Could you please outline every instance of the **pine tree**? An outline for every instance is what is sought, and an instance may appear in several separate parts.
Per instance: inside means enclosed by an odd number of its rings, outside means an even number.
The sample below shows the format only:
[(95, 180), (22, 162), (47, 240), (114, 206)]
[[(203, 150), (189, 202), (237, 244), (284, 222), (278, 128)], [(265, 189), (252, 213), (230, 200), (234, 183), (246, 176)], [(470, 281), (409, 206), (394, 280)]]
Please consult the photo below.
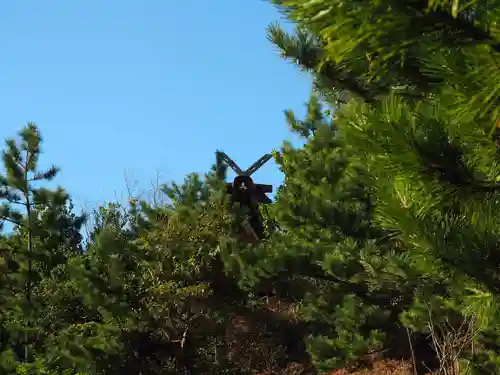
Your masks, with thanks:
[[(283, 339), (282, 332), (267, 329), (276, 317), (255, 304), (256, 299), (238, 287), (239, 273), (233, 262), (235, 250), (242, 246), (238, 238), (239, 216), (238, 212), (229, 213), (224, 183), (215, 169), (204, 178), (190, 174), (183, 183), (165, 186), (163, 190), (169, 199), (167, 205), (153, 207), (142, 201), (130, 201), (130, 208), (112, 203), (103, 205), (94, 212), (94, 227), (84, 248), (80, 231), (86, 215), (74, 215), (70, 198), (60, 188), (54, 192), (33, 185), (52, 174), (37, 173), (36, 164), (24, 180), (4, 179), (5, 219), (14, 226), (11, 231), (1, 234), (0, 243), (7, 251), (2, 252), (0, 282), (0, 373), (93, 374), (150, 373), (167, 374), (190, 373), (203, 374), (242, 373), (283, 367), (287, 356), (278, 345)], [(245, 333), (238, 323), (243, 317), (251, 332)], [(15, 211), (15, 204), (31, 208), (29, 212)], [(30, 275), (30, 295), (23, 287)], [(29, 195), (23, 199), (22, 188), (27, 186)], [(21, 175), (12, 167), (6, 169), (13, 175)], [(41, 142), (37, 128), (30, 125), (37, 138)], [(41, 150), (39, 144), (30, 149)]]
[[(157, 280), (168, 290), (175, 288), (179, 302), (174, 296), (175, 312), (167, 314), (173, 319), (169, 328), (172, 336), (184, 338), (182, 351), (176, 354), (175, 368), (178, 374), (187, 369), (192, 373), (218, 374), (223, 373), (238, 374), (272, 371), (285, 368), (293, 354), (288, 352), (284, 345), (289, 338), (287, 330), (283, 330), (282, 315), (269, 310), (269, 306), (263, 306), (261, 299), (250, 292), (242, 290), (239, 285), (240, 276), (238, 263), (240, 250), (249, 246), (239, 238), (241, 219), (241, 214), (233, 208), (229, 209), (223, 173), (217, 165), (203, 179), (195, 174), (188, 175), (183, 184), (167, 184), (163, 190), (169, 196), (169, 204), (162, 208), (144, 210), (150, 224), (140, 237), (141, 246), (151, 258), (149, 268)], [(160, 309), (171, 309), (167, 303), (160, 307), (155, 303), (146, 309), (150, 313)], [(243, 332), (245, 326), (249, 333)]]
[[(299, 342), (312, 335), (308, 340), (309, 349), (319, 368), (325, 371), (351, 364), (368, 352), (384, 349), (398, 350), (407, 342), (406, 332), (393, 322), (412, 300), (412, 293), (419, 284), (420, 274), (397, 259), (396, 254), (402, 251), (390, 238), (391, 234), (372, 224), (372, 184), (366, 169), (353, 150), (340, 139), (328, 110), (324, 110), (319, 98), (314, 93), (308, 102), (306, 120), (298, 120), (291, 111), (285, 112), (290, 128), (302, 136), (305, 144), (297, 149), (286, 142), (276, 159), (285, 175), (285, 183), (280, 188), (270, 214), (281, 229), (259, 248), (244, 255), (249, 279), (254, 278), (258, 284), (271, 284), (280, 297), (300, 305), (301, 329), (295, 331), (294, 341)], [(406, 278), (414, 280), (406, 285), (400, 283)]]
[(397, 94), (407, 98), (424, 96), (432, 93), (445, 82), (446, 71), (441, 70), (442, 76), (433, 73), (433, 68), (443, 68), (442, 59), (458, 62), (461, 54), (467, 50), (467, 55), (473, 55), (469, 48), (481, 50), (476, 61), (483, 61), (481, 83), (486, 84), (481, 90), (486, 100), (489, 89), (494, 89), (496, 80), (483, 82), (489, 72), (496, 74), (493, 52), (497, 53), (500, 47), (496, 22), (498, 17), (498, 1), (478, 0), (467, 2), (448, 0), (429, 1), (413, 0), (405, 2), (391, 1), (375, 1), (344, 3), (338, 0), (309, 1), (305, 0), (270, 0), (291, 20), (299, 24), (296, 36), (289, 35), (277, 26), (270, 27), (269, 37), (282, 52), (284, 57), (292, 59), (304, 69), (314, 73), (314, 78), (320, 88), (324, 88), (327, 93), (341, 92), (369, 103), (390, 93)]
[(95, 224), (86, 253), (76, 260), (72, 278), (84, 299), (81, 313), (86, 317), (85, 322), (76, 322), (61, 328), (50, 344), (50, 357), (58, 359), (50, 364), (67, 370), (73, 362), (79, 370), (94, 373), (119, 374), (124, 372), (160, 374), (193, 374), (248, 373), (249, 369), (244, 369), (229, 359), (229, 348), (225, 342), (226, 331), (234, 311), (247, 311), (246, 296), (238, 287), (236, 275), (224, 266), (225, 257), (229, 257), (231, 248), (238, 243), (233, 239), (235, 224), (226, 207), (225, 186), (215, 173), (210, 173), (203, 179), (194, 174), (188, 176), (183, 183), (166, 185), (162, 190), (168, 195), (169, 203), (165, 206), (153, 207), (142, 201), (132, 202), (129, 209), (113, 203), (103, 206), (96, 211)]
[(39, 171), (38, 162), (41, 152), (40, 148), (42, 139), (36, 124), (30, 123), (19, 132), (20, 139), (19, 143), (13, 138), (6, 140), (6, 150), (2, 153), (5, 175), (0, 176), (0, 199), (4, 201), (0, 209), (0, 224), (9, 223), (14, 225), (14, 229), (26, 236), (26, 248), (15, 253), (10, 249), (6, 249), (7, 256), (13, 262), (21, 264), (21, 271), (24, 278), (24, 296), (26, 303), (23, 308), (28, 320), (24, 340), (24, 361), (30, 361), (28, 327), (33, 318), (34, 311), (33, 300), (33, 286), (38, 276), (34, 274), (33, 263), (36, 259), (35, 237), (36, 231), (36, 213), (44, 208), (53, 205), (57, 206), (66, 203), (66, 193), (61, 189), (52, 191), (42, 187), (36, 187), (35, 184), (45, 181), (50, 181), (57, 176), (58, 170), (55, 166), (45, 171)]
[[(390, 257), (384, 254), (377, 239), (371, 260), (362, 265), (376, 270), (367, 281), (374, 284), (380, 272), (399, 271), (399, 288), (412, 290), (413, 298), (398, 315), (398, 322), (415, 331), (427, 333), (429, 321), (448, 321), (455, 328), (474, 314), (476, 327), (486, 333), (477, 336), (475, 369), (488, 372), (498, 360), (494, 348), (499, 339), (492, 333), (496, 328), (498, 285), (498, 161), (497, 125), (498, 121), (498, 62), (500, 45), (497, 25), (500, 7), (498, 1), (367, 1), (363, 2), (276, 0), (275, 4), (292, 20), (298, 23), (296, 36), (288, 35), (276, 26), (270, 28), (270, 37), (285, 55), (313, 74), (318, 91), (333, 105), (338, 140), (349, 147), (368, 175), (362, 184), (370, 189), (372, 223), (391, 239)], [(350, 270), (348, 258), (343, 258), (338, 267), (344, 273)], [(337, 155), (331, 146), (324, 144), (324, 154)], [(322, 361), (337, 354), (324, 352)], [(309, 199), (313, 200), (317, 189), (311, 189)], [(347, 311), (344, 317), (356, 316), (354, 311)], [(460, 355), (465, 357), (473, 355), (464, 350)], [(333, 237), (331, 246), (337, 246), (338, 240)], [(328, 169), (323, 169), (324, 176), (328, 179)], [(307, 229), (308, 221), (299, 223)], [(378, 255), (380, 264), (373, 264)], [(327, 199), (320, 206), (327, 205)]]

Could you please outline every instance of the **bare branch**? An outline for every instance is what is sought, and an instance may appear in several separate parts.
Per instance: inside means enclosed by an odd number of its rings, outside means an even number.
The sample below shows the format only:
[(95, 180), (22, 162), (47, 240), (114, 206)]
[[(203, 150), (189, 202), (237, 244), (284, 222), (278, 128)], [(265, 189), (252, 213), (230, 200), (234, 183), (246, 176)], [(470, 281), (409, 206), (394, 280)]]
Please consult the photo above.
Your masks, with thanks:
[(429, 306), (427, 306), (429, 317), (428, 325), (433, 346), (440, 363), (438, 374), (447, 375), (454, 375), (467, 374), (469, 370), (470, 359), (466, 368), (462, 372), (460, 366), (460, 359), (465, 349), (474, 350), (474, 341), (481, 330), (475, 330), (476, 314), (474, 313), (468, 316), (464, 316), (458, 328), (452, 325), (447, 319), (439, 326), (435, 326), (433, 322), (432, 312)]
[(408, 340), (412, 357), (413, 366), (414, 372), (415, 375), (417, 374), (417, 368), (415, 355), (411, 339), (411, 335), (408, 327), (405, 327), (406, 329)]

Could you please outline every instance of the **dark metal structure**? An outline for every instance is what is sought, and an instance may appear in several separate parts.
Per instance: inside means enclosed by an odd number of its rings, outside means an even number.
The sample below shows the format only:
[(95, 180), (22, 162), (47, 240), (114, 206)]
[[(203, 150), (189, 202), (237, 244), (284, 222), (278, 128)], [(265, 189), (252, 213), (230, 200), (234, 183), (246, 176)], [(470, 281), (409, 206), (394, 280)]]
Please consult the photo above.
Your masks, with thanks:
[(222, 161), (237, 174), (232, 183), (226, 183), (228, 195), (230, 194), (232, 202), (238, 202), (240, 206), (248, 209), (249, 213), (249, 221), (245, 224), (245, 230), (251, 234), (257, 240), (261, 239), (264, 233), (262, 218), (259, 211), (259, 204), (268, 204), (273, 201), (265, 194), (273, 192), (272, 185), (260, 184), (255, 184), (250, 176), (264, 165), (268, 161), (273, 157), (270, 153), (263, 156), (254, 163), (246, 170), (242, 170), (228, 155), (218, 150), (216, 154), (218, 166)]

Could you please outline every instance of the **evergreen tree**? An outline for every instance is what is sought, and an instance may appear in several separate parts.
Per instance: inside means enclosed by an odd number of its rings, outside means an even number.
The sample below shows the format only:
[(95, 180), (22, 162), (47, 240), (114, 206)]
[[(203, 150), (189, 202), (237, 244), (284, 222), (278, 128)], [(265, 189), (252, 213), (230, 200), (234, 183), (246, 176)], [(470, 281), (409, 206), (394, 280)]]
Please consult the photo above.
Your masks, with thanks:
[[(35, 186), (38, 181), (55, 176), (57, 168), (45, 173), (37, 173), (36, 165), (31, 166), (27, 178), (12, 166), (16, 156), (15, 142), (9, 140), (5, 156), (7, 173), (3, 180), (4, 219), (14, 226), (0, 236), (2, 248), (0, 282), (0, 372), (8, 374), (16, 373), (85, 375), (133, 373), (170, 374), (248, 374), (257, 371), (273, 371), (285, 367), (291, 355), (281, 348), (287, 334), (280, 327), (280, 316), (262, 304), (259, 298), (239, 288), (239, 271), (234, 262), (237, 249), (246, 246), (239, 239), (241, 215), (237, 210), (228, 211), (225, 184), (215, 169), (203, 179), (197, 175), (189, 175), (182, 184), (170, 184), (162, 189), (168, 197), (168, 205), (152, 207), (145, 202), (131, 201), (129, 208), (113, 203), (102, 205), (93, 214), (94, 227), (84, 248), (80, 231), (86, 215), (75, 215), (71, 201), (61, 188), (55, 191)], [(27, 158), (33, 163), (39, 158), (41, 136), (33, 124), (20, 134), (31, 146), (21, 145), (35, 154)], [(24, 206), (27, 212), (15, 211), (15, 206)], [(24, 285), (30, 275), (30, 294)]]
[(255, 316), (247, 295), (238, 286), (238, 275), (226, 266), (234, 248), (240, 246), (234, 234), (238, 227), (227, 208), (225, 186), (215, 173), (209, 173), (204, 180), (195, 174), (189, 175), (182, 184), (173, 183), (162, 188), (170, 203), (163, 207), (153, 207), (142, 201), (132, 202), (128, 209), (114, 203), (102, 206), (95, 213), (95, 230), (91, 234), (87, 252), (72, 262), (72, 280), (83, 299), (80, 314), (85, 318), (60, 328), (49, 344), (50, 369), (69, 369), (73, 367), (90, 374), (120, 374), (124, 372), (160, 374), (191, 374), (250, 373), (263, 364), (256, 362), (255, 349), (244, 348), (245, 355), (250, 355), (250, 359), (234, 357), (234, 345), (227, 341), (235, 316)]
[(355, 151), (340, 139), (328, 110), (324, 111), (318, 96), (314, 94), (310, 98), (306, 120), (298, 120), (292, 112), (286, 111), (286, 118), (292, 130), (303, 136), (305, 145), (297, 148), (286, 142), (276, 159), (286, 176), (284, 185), (280, 188), (270, 214), (281, 229), (257, 250), (253, 249), (243, 256), (247, 263), (247, 278), (259, 284), (271, 284), (278, 295), (301, 306), (299, 311), (302, 321), (302, 329), (296, 331), (295, 341), (304, 340), (309, 334), (308, 345), (319, 369), (326, 370), (351, 364), (369, 352), (391, 349), (394, 354), (405, 355), (399, 350), (406, 346), (407, 338), (405, 330), (395, 322), (399, 314), (411, 303), (414, 290), (425, 281), (424, 275), (397, 258), (405, 250), (391, 239), (391, 234), (372, 224), (372, 184), (365, 166), (356, 155)]
[[(389, 256), (384, 252), (379, 239), (375, 240), (371, 259), (361, 258), (363, 267), (378, 271), (369, 273), (369, 283), (379, 282), (379, 273), (396, 272), (400, 277), (388, 279), (402, 291), (413, 291), (411, 304), (405, 298), (397, 319), (415, 332), (429, 333), (429, 323), (447, 321), (455, 329), (474, 315), (475, 329), (485, 333), (476, 335), (475, 355), (465, 349), (460, 353), (447, 353), (458, 358), (477, 357), (473, 364), (476, 371), (493, 372), (498, 359), (495, 351), (498, 286), (498, 152), (497, 130), (498, 118), (498, 60), (500, 47), (497, 23), (500, 9), (498, 1), (367, 1), (363, 2), (276, 0), (275, 4), (292, 20), (299, 24), (296, 36), (288, 35), (276, 26), (270, 28), (270, 37), (287, 57), (312, 73), (318, 90), (334, 107), (338, 141), (346, 145), (368, 176), (361, 183), (369, 189), (373, 225), (390, 240)], [(358, 251), (349, 251), (350, 257), (341, 259), (338, 267), (344, 274), (350, 271), (350, 258)], [(325, 143), (323, 153), (333, 156), (339, 152)], [(323, 362), (337, 354), (322, 351)], [(357, 315), (352, 309), (344, 313), (344, 320)], [(322, 347), (332, 347), (332, 342), (322, 339)], [(308, 198), (313, 200), (317, 190), (311, 188)], [(329, 178), (328, 168), (323, 168), (323, 178)], [(338, 246), (338, 239), (333, 238), (331, 246)], [(329, 199), (320, 202), (328, 207)], [(340, 93), (344, 102), (339, 106)]]
[[(19, 132), (20, 141), (10, 138), (6, 140), (6, 148), (3, 153), (5, 174), (0, 177), (0, 198), (3, 202), (0, 212), (1, 224), (7, 223), (11, 230), (0, 238), (2, 267), (2, 281), (0, 285), (1, 302), (0, 307), (1, 367), (4, 372), (19, 370), (23, 366), (27, 369), (42, 365), (37, 356), (47, 334), (62, 318), (69, 319), (67, 302), (71, 306), (72, 300), (63, 299), (61, 284), (67, 281), (66, 261), (81, 251), (81, 237), (79, 231), (86, 217), (72, 214), (72, 205), (63, 189), (59, 188), (52, 190), (39, 186), (40, 183), (50, 181), (56, 177), (58, 170), (55, 166), (45, 171), (38, 170), (38, 161), (41, 154), (41, 135), (35, 124), (30, 123)], [(59, 311), (65, 311), (62, 317), (53, 310), (58, 302), (54, 296), (59, 296), (63, 305)]]
[(24, 280), (24, 301), (19, 301), (19, 307), (23, 306), (27, 318), (24, 341), (24, 360), (28, 361), (31, 357), (29, 351), (30, 342), (28, 328), (33, 318), (33, 284), (37, 277), (33, 272), (33, 264), (36, 259), (35, 239), (36, 229), (36, 212), (50, 205), (59, 205), (65, 202), (66, 195), (62, 189), (51, 191), (45, 188), (38, 188), (33, 185), (41, 181), (51, 181), (56, 175), (58, 170), (55, 166), (45, 171), (38, 170), (38, 162), (40, 154), (41, 136), (35, 124), (30, 123), (19, 132), (20, 142), (13, 139), (6, 139), (6, 148), (2, 156), (6, 175), (0, 176), (0, 198), (4, 201), (0, 210), (0, 221), (2, 225), (6, 222), (14, 225), (14, 229), (27, 238), (26, 248), (5, 249), (6, 257), (11, 260), (11, 264), (16, 263), (20, 266), (18, 271)]

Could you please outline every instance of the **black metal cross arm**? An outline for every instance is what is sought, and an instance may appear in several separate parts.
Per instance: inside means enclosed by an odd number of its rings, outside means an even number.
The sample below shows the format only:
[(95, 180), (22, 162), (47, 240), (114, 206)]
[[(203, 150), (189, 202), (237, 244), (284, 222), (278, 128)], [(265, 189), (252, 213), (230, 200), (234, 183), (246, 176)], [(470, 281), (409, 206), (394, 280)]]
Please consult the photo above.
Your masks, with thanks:
[(263, 156), (250, 166), (247, 170), (243, 171), (227, 154), (221, 151), (216, 151), (217, 162), (224, 162), (239, 176), (250, 176), (263, 166), (264, 164), (272, 158), (272, 154), (267, 154)]
[(226, 153), (219, 151), (216, 152), (217, 161), (220, 162), (220, 161), (224, 162), (238, 175), (244, 175), (244, 173), (241, 169)]
[(272, 158), (272, 154), (266, 154), (259, 159), (250, 167), (245, 171), (244, 170), (245, 175), (250, 176), (263, 166), (264, 164)]

